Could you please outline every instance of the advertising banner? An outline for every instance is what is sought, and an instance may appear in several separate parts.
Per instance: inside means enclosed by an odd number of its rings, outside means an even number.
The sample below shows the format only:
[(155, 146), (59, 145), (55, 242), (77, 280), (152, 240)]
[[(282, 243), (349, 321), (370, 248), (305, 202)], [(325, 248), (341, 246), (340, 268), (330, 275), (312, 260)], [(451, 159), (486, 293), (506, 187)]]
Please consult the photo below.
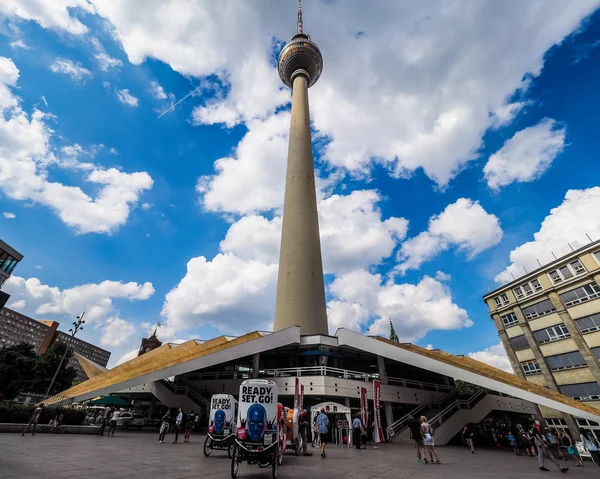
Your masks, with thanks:
[(374, 440), (376, 443), (385, 441), (383, 431), (381, 425), (381, 415), (380, 411), (381, 405), (381, 382), (378, 380), (374, 380), (373, 383), (374, 412)]
[(300, 393), (299, 408), (300, 410), (304, 409), (304, 385), (301, 385), (300, 388)]
[(211, 397), (211, 404), (209, 424), (209, 431), (211, 434), (227, 436), (235, 431), (235, 411), (237, 402), (233, 396), (226, 394), (216, 394)]
[(365, 428), (367, 427), (368, 421), (368, 409), (367, 390), (365, 387), (361, 387), (360, 392), (361, 415), (361, 420)]
[(294, 409), (299, 409), (300, 407), (300, 381), (298, 377), (296, 377), (295, 379), (295, 383), (294, 404)]
[(277, 419), (278, 407), (278, 388), (275, 382), (270, 380), (250, 379), (242, 382), (239, 392), (238, 419), (238, 427), (246, 430), (246, 436), (253, 442), (263, 442), (263, 436), (266, 443), (272, 436), (265, 437), (265, 430), (271, 430), (275, 429)]

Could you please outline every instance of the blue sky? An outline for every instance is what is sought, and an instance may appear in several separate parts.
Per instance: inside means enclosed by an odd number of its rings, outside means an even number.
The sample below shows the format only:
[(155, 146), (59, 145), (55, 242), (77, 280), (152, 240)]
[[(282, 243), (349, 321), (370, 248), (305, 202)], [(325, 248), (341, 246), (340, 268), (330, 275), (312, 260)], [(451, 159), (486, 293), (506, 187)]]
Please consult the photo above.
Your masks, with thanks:
[[(83, 309), (91, 320), (81, 336), (112, 351), (111, 364), (131, 355), (157, 320), (164, 324), (158, 335), (172, 341), (268, 328), (272, 321), (291, 94), (279, 82), (273, 59), (295, 28), (295, 2), (271, 2), (244, 4), (220, 2), (147, 1), (59, 0), (36, 8), (18, 1), (0, 5), (0, 214), (0, 237), (26, 256), (5, 288), (12, 295), (10, 307), (39, 319), (57, 319), (65, 325)], [(596, 119), (600, 104), (600, 15), (597, 1), (576, 1), (566, 13), (561, 2), (467, 2), (373, 3), (305, 1), (305, 28), (323, 51), (325, 66), (321, 80), (310, 90), (321, 227), (331, 328), (346, 327), (388, 335), (391, 318), (401, 339), (476, 357), (503, 368), (508, 365), (481, 297), (491, 288), (548, 258), (550, 250), (566, 253), (566, 243), (585, 244), (585, 233), (599, 239), (600, 176)], [(161, 112), (196, 88), (196, 93), (158, 119)]]

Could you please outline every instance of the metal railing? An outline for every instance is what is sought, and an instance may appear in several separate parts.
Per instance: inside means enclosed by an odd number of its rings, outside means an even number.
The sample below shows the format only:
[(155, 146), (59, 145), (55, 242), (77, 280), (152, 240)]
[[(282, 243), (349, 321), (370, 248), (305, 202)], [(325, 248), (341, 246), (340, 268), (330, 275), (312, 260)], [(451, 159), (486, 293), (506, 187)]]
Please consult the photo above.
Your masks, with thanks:
[(188, 384), (180, 385), (175, 384), (174, 382), (166, 378), (161, 381), (171, 392), (178, 395), (180, 394), (189, 396), (192, 399), (198, 404), (201, 405), (209, 406), (210, 404), (209, 400), (200, 395), (193, 387)]
[(434, 417), (429, 419), (428, 422), (432, 427), (437, 427), (443, 424), (444, 420), (451, 416), (455, 412), (461, 409), (471, 409), (484, 397), (488, 394), (488, 390), (482, 389), (474, 394), (467, 400), (458, 399), (451, 403)]
[(386, 428), (388, 438), (391, 438), (402, 433), (408, 426), (408, 421), (410, 417), (419, 417), (423, 412), (436, 408), (443, 408), (445, 404), (453, 400), (458, 394), (458, 388), (453, 388), (446, 394), (437, 400), (428, 401), (418, 406)]
[(71, 405), (75, 399), (73, 397), (53, 396), (48, 396), (44, 394), (38, 393), (19, 393), (17, 397), (14, 400), (14, 402), (25, 405), (36, 405), (43, 402), (46, 407), (65, 407)]

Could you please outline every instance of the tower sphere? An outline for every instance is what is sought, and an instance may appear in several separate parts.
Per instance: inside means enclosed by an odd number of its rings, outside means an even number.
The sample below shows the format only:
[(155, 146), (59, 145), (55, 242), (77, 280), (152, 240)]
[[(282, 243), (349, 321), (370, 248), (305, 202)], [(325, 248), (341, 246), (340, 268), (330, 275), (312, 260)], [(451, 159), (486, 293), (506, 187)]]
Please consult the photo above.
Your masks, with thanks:
[(278, 66), (279, 75), (284, 84), (291, 88), (293, 80), (294, 73), (299, 70), (303, 70), (303, 74), (308, 76), (308, 87), (314, 85), (319, 78), (321, 74), (323, 66), (323, 59), (320, 51), (316, 44), (310, 40), (309, 36), (303, 33), (297, 33), (283, 49), (279, 55)]

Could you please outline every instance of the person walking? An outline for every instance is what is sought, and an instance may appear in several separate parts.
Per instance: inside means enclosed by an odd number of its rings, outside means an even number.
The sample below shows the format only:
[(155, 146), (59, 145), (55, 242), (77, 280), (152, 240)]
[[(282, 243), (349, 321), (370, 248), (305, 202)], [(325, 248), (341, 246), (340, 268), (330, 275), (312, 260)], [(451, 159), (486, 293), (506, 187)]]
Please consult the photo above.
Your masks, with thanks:
[(317, 420), (318, 414), (314, 417), (313, 421), (312, 430), (312, 447), (320, 447), (320, 443), (318, 430), (317, 425)]
[(572, 437), (568, 431), (561, 431), (559, 436), (561, 437), (562, 451), (566, 458), (572, 457), (575, 462), (575, 467), (583, 467), (583, 462), (580, 457)]
[(354, 445), (356, 446), (356, 450), (361, 448), (361, 423), (360, 416), (358, 413), (353, 420), (352, 424), (353, 432), (353, 439)]
[(161, 423), (159, 431), (159, 443), (163, 444), (165, 437), (165, 436), (168, 431), (171, 421), (171, 417), (168, 408), (166, 412), (163, 416), (161, 420)]
[(121, 413), (120, 410), (115, 410), (113, 413), (111, 418), (110, 418), (108, 430), (107, 437), (111, 437), (111, 431), (113, 438), (117, 427), (117, 421)]
[(183, 422), (183, 412), (182, 408), (179, 408), (178, 414), (175, 421), (175, 438), (172, 444), (177, 444), (178, 442), (178, 435)]
[(323, 407), (317, 417), (316, 423), (322, 452), (321, 455), (322, 459), (326, 458), (326, 450), (327, 436), (329, 429), (329, 419), (325, 413), (325, 409)]
[(185, 427), (184, 442), (186, 443), (190, 443), (190, 437), (192, 432), (195, 425), (195, 421), (196, 417), (194, 412), (192, 409), (191, 411), (187, 418)]
[(104, 436), (104, 432), (115, 409), (107, 407), (106, 408), (103, 413), (102, 418), (102, 422), (101, 427), (97, 434), (99, 436)]
[(516, 438), (512, 433), (513, 432), (509, 432), (507, 438), (511, 447), (512, 447), (514, 451), (517, 456), (521, 456), (520, 450), (519, 450)]
[(303, 456), (312, 456), (312, 452), (308, 451), (308, 446), (307, 442), (309, 425), (308, 416), (308, 411), (304, 408), (300, 413), (298, 419), (299, 433), (301, 437), (302, 442)]
[(593, 461), (597, 463), (600, 467), (600, 454), (598, 445), (593, 436), (587, 431), (582, 428), (580, 428), (579, 432), (582, 440), (586, 448), (592, 457)]
[(558, 468), (561, 473), (565, 473), (570, 469), (566, 468), (562, 468), (547, 451), (547, 443), (543, 436), (537, 427), (533, 427), (531, 433), (533, 440), (538, 452), (537, 456), (539, 469), (543, 471), (549, 471), (544, 465), (544, 459), (547, 457)]
[(465, 439), (466, 443), (470, 448), (471, 449), (471, 453), (474, 454), (475, 453), (474, 449), (473, 440), (473, 434), (468, 427), (468, 425), (465, 425), (462, 431), (463, 438)]
[(42, 402), (38, 404), (38, 405), (34, 410), (34, 411), (27, 425), (22, 431), (22, 435), (23, 437), (31, 425), (32, 427), (32, 434), (30, 435), (34, 436), (35, 434), (35, 430), (38, 423), (43, 410), (45, 406)]
[(428, 463), (425, 452), (423, 438), (421, 431), (421, 427), (420, 423), (416, 418), (411, 415), (408, 419), (409, 436), (413, 441), (413, 445), (417, 452), (418, 463)]
[[(425, 416), (421, 416), (420, 420), (421, 422), (421, 433), (424, 439), (423, 441), (426, 451), (429, 453), (430, 463), (441, 464), (439, 458), (435, 449), (433, 428), (427, 423), (427, 419)], [(433, 460), (435, 456), (435, 461)]]

